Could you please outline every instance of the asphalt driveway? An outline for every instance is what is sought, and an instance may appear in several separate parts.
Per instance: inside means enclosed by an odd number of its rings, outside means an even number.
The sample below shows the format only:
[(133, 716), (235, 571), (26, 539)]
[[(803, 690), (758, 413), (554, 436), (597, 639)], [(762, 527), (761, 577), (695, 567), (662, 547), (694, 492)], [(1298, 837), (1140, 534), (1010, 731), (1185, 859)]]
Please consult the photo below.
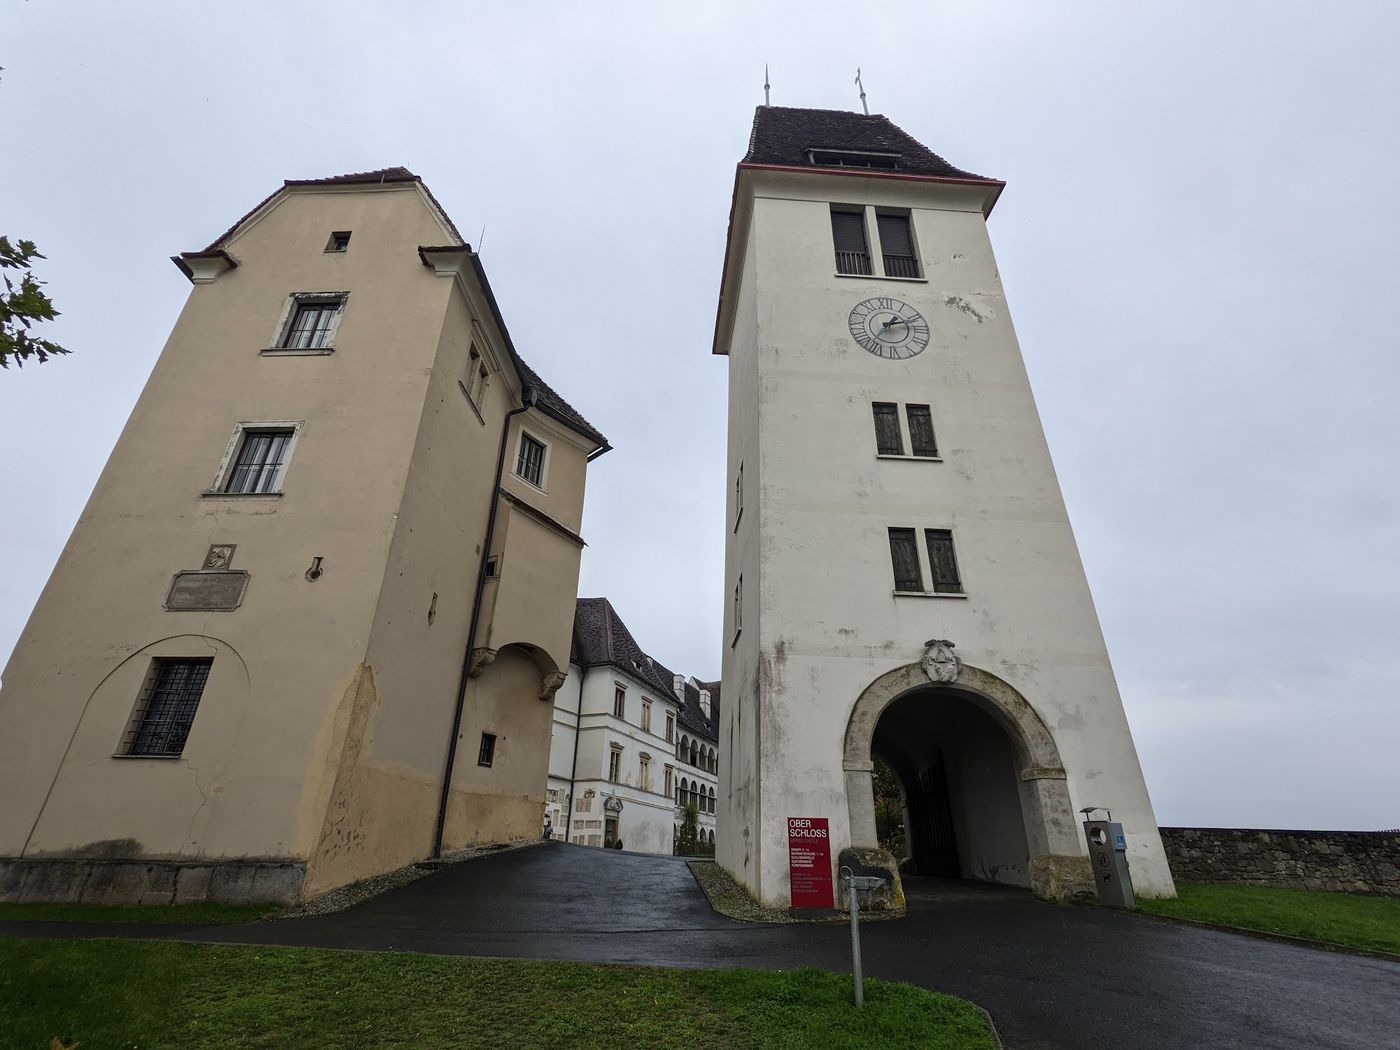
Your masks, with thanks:
[[(1400, 1046), (1400, 964), (1288, 945), (1130, 914), (1044, 904), (1019, 891), (960, 882), (911, 880), (906, 918), (862, 924), (866, 974), (905, 981), (968, 998), (990, 1011), (1007, 1046), (1018, 1050), (1113, 1048), (1374, 1048)], [(222, 927), (99, 927), (46, 923), (0, 923), (0, 934), (169, 937), (179, 939), (694, 967), (731, 966), (778, 969), (807, 965), (850, 972), (848, 926), (745, 925), (714, 914), (683, 861), (553, 843), (482, 857), (433, 874), (336, 915)]]

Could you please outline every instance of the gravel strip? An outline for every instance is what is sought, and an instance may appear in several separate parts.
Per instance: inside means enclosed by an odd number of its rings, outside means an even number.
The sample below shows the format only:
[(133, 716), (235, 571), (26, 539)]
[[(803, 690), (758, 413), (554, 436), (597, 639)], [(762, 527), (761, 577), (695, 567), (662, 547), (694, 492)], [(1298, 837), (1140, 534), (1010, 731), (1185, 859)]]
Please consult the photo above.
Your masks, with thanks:
[(753, 923), (793, 924), (806, 921), (793, 918), (787, 910), (770, 908), (761, 905), (727, 872), (714, 861), (702, 860), (687, 861), (691, 871), (715, 911), (732, 919)]
[(292, 908), (269, 917), (277, 920), (320, 916), (343, 911), (364, 901), (433, 873), (437, 868), (508, 850), (528, 848), (539, 844), (542, 840), (530, 839), (465, 848), (444, 854), (440, 862), (422, 865), (415, 864), (358, 881), (320, 895)]

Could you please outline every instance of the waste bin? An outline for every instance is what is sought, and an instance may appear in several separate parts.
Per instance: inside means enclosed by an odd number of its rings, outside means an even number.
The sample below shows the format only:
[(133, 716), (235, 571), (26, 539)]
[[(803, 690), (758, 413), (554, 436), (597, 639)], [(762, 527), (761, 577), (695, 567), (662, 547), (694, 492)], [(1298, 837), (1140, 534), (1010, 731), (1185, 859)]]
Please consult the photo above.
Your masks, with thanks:
[(1110, 820), (1087, 820), (1083, 823), (1099, 903), (1108, 907), (1135, 908), (1135, 900), (1126, 852), (1126, 840), (1121, 823)]

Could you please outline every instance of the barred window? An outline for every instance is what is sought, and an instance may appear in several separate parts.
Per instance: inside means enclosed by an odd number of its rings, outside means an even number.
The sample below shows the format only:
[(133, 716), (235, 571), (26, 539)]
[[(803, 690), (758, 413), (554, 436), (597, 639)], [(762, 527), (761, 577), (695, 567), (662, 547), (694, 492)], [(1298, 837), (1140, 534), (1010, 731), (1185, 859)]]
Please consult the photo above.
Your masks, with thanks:
[(344, 304), (343, 298), (298, 300), (278, 349), (321, 349), (330, 347), (338, 316)]
[(545, 452), (545, 445), (528, 434), (522, 432), (521, 436), (515, 473), (523, 479), (538, 487), (542, 487)]
[(153, 662), (135, 709), (124, 743), (122, 754), (133, 756), (177, 756), (181, 754), (208, 678), (213, 658), (157, 658)]
[(221, 491), (236, 494), (271, 493), (279, 491), (294, 434), (292, 428), (280, 429), (244, 429), (238, 451)]

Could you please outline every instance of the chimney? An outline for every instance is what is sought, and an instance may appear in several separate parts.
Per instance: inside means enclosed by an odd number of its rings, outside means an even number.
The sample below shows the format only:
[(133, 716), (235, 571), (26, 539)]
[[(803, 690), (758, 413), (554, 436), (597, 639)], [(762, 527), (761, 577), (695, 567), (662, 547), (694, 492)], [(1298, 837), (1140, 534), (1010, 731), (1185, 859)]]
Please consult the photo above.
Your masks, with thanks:
[(707, 720), (711, 718), (711, 694), (706, 690), (700, 690), (699, 693), (701, 710), (704, 716)]
[(685, 679), (683, 675), (673, 675), (673, 690), (678, 698), (683, 702), (685, 697)]

